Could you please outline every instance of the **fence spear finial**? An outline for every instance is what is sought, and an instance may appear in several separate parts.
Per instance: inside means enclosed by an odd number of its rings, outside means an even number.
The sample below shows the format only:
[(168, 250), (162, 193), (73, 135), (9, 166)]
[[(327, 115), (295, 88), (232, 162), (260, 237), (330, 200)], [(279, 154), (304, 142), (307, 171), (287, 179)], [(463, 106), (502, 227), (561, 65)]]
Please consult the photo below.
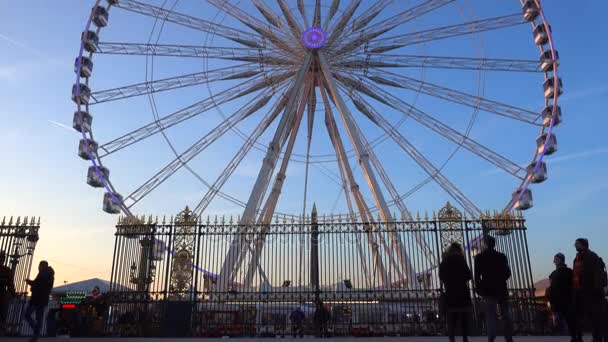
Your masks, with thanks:
[(21, 222), (20, 223), (21, 219), (21, 216), (18, 216), (17, 219), (16, 224), (14, 225), (19, 226)]
[(5, 222), (6, 218), (7, 217), (3, 216), (3, 219), (1, 224), (0, 225), (3, 226), (5, 225)]

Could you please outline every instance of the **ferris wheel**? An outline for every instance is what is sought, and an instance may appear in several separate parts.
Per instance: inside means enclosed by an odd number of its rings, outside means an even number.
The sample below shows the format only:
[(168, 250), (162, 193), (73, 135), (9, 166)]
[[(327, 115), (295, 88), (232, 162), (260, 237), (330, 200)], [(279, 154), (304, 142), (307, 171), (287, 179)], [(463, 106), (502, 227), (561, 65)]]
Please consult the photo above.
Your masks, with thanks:
[[(406, 202), (411, 195), (433, 183), (474, 218), (482, 214), (481, 205), (449, 173), (446, 165), (457, 155), (467, 155), (508, 176), (510, 188), (498, 189), (492, 184), (473, 184), (483, 189), (504, 192), (504, 211), (525, 210), (533, 206), (531, 185), (547, 180), (547, 165), (542, 159), (558, 150), (554, 128), (562, 121), (558, 99), (563, 86), (558, 74), (559, 58), (540, 0), (526, 0), (489, 4), (485, 1), (428, 0), (424, 1), (361, 0), (235, 1), (211, 0), (198, 3), (171, 1), (96, 0), (81, 39), (80, 52), (75, 62), (76, 82), (72, 89), (72, 99), (76, 105), (72, 126), (83, 135), (77, 151), (80, 157), (91, 162), (86, 182), (93, 187), (105, 189), (103, 211), (128, 215), (151, 194), (170, 191), (162, 186), (182, 170), (202, 184), (200, 196), (191, 206), (199, 217), (218, 199), (242, 207), (241, 224), (269, 223), (278, 212), (285, 187), (292, 180), (299, 180), (300, 205), (325, 195), (325, 189), (314, 188), (314, 174), (322, 174), (336, 182), (347, 216), (366, 222), (396, 220), (394, 211), (411, 218)], [(153, 146), (168, 145), (172, 154), (167, 162), (152, 158), (144, 164), (153, 173), (135, 184), (115, 184), (114, 174), (128, 173), (142, 160), (119, 157), (140, 145)], [(124, 116), (141, 118), (138, 125), (127, 127), (95, 114), (98, 107), (108, 110), (136, 98), (147, 99), (153, 116), (140, 114), (145, 108), (130, 107)], [(245, 197), (225, 189), (226, 183), (235, 178), (235, 172), (247, 157), (258, 159), (259, 167)], [(111, 84), (122, 75), (97, 73), (104, 65), (113, 67), (135, 59), (146, 66), (145, 81)], [(225, 157), (223, 152), (215, 155), (213, 162), (223, 167), (216, 176), (207, 176), (194, 163), (203, 152), (221, 148), (228, 139), (239, 145), (234, 154)], [(449, 151), (438, 162), (408, 137), (421, 130), (429, 133)], [(499, 143), (474, 138), (470, 132), (482, 116), (485, 124), (504, 127), (503, 137), (518, 143)], [(408, 159), (424, 176), (410, 187), (397, 179), (407, 177), (394, 162)], [(488, 84), (497, 89), (526, 89), (526, 101), (500, 91), (484, 96)], [(115, 134), (104, 140), (93, 135), (93, 114), (105, 130)], [(175, 141), (189, 134), (196, 137), (182, 148)], [(149, 36), (137, 36), (139, 23), (148, 24)], [(192, 120), (208, 120), (210, 124), (193, 129)], [(516, 162), (513, 155), (527, 154), (527, 162)], [(458, 84), (474, 81), (477, 92)], [(180, 127), (188, 127), (176, 138), (169, 133)], [(171, 110), (157, 104), (161, 93)], [(182, 91), (197, 99), (188, 103)], [(525, 35), (512, 33), (520, 28), (525, 27)], [(179, 73), (187, 65), (196, 71)], [(172, 66), (163, 67), (162, 60), (171, 60)], [(297, 177), (286, 177), (297, 167)], [(468, 38), (473, 44), (461, 44)], [(487, 33), (491, 41), (482, 40)]]

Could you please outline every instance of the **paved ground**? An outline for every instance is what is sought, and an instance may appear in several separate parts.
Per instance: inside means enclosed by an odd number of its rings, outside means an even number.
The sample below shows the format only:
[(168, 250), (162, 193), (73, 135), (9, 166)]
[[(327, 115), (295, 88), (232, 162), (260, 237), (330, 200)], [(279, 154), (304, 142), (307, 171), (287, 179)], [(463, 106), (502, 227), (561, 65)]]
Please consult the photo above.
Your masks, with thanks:
[[(412, 342), (416, 341), (425, 342), (448, 342), (447, 337), (397, 337), (375, 338), (339, 338), (317, 339), (304, 337), (304, 339), (282, 338), (237, 338), (231, 339), (240, 342), (267, 342), (276, 340), (276, 342), (283, 341), (297, 341), (340, 342), (345, 342), (349, 340), (357, 342)], [(172, 341), (185, 342), (192, 341), (215, 342), (226, 342), (229, 338), (182, 339), (171, 339), (151, 338), (147, 339), (141, 338), (40, 338), (40, 342), (62, 341), (67, 342), (107, 342), (115, 340), (121, 342), (136, 341), (165, 342)], [(552, 336), (548, 337), (540, 336), (535, 337), (514, 337), (515, 342), (567, 342), (571, 340), (567, 337), (558, 337)], [(1, 338), (1, 342), (23, 342), (29, 340), (26, 338)], [(486, 342), (488, 337), (474, 337), (469, 339), (470, 342)], [(504, 338), (498, 337), (495, 342), (503, 342)], [(461, 342), (461, 337), (456, 339)], [(587, 341), (592, 340), (588, 336)]]

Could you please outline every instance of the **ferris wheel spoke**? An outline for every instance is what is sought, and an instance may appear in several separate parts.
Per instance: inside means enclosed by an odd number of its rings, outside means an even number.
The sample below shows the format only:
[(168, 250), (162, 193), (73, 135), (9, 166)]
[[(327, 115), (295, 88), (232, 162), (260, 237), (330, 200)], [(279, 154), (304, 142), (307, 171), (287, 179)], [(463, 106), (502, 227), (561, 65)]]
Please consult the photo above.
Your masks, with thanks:
[[(516, 163), (487, 147), (477, 142), (473, 139), (455, 130), (434, 117), (427, 114), (422, 111), (369, 82), (364, 82), (363, 86), (365, 86), (373, 92), (387, 99), (387, 102), (391, 103), (391, 107), (401, 112), (410, 117), (420, 124), (430, 129), (454, 144), (461, 146), (468, 150), (472, 153), (519, 179), (523, 180), (527, 170)], [(373, 117), (379, 115), (369, 103), (362, 97), (358, 94), (351, 91), (351, 97), (357, 109), (368, 117)]]
[(362, 0), (353, 0), (338, 19), (335, 25), (331, 29), (331, 34), (327, 40), (327, 46), (332, 46), (338, 37), (342, 35), (348, 23), (352, 18), (354, 16), (355, 12), (360, 5)]
[(321, 27), (322, 18), (321, 13), (321, 2), (320, 0), (316, 0), (315, 3), (313, 18), (313, 23), (311, 24), (315, 27)]
[(105, 42), (99, 42), (97, 53), (102, 54), (149, 56), (180, 57), (205, 58), (211, 58), (238, 61), (262, 63), (268, 65), (291, 65), (293, 61), (283, 58), (277, 54), (269, 54), (267, 49), (255, 48), (234, 48), (211, 46), (199, 46), (183, 45), (161, 44), (127, 43)]
[(397, 145), (399, 146), (447, 193), (465, 209), (471, 216), (478, 216), (482, 213), (472, 201), (471, 201), (420, 152), (399, 132), (397, 128), (392, 125), (385, 118), (374, 111), (370, 111), (368, 118), (394, 140)]
[(194, 73), (130, 85), (104, 90), (97, 91), (91, 93), (91, 104), (97, 104), (111, 101), (115, 101), (138, 96), (159, 92), (215, 82), (217, 81), (250, 78), (260, 74), (262, 71), (256, 67), (257, 65), (253, 63), (244, 64), (226, 67), (202, 72)]
[[(305, 57), (304, 61), (296, 76), (293, 88), (290, 90), (288, 99), (282, 116), (278, 124), (263, 161), (262, 165), (250, 194), (246, 207), (241, 218), (242, 227), (239, 228), (239, 233), (243, 233), (248, 230), (247, 226), (256, 223), (256, 217), (262, 198), (265, 193), (280, 154), (296, 115), (297, 106), (297, 102), (304, 90), (304, 82), (312, 61), (312, 52), (308, 52)], [(233, 240), (230, 246), (220, 271), (220, 275), (219, 288), (224, 289), (228, 286), (228, 282), (233, 276), (236, 271), (235, 266), (244, 251), (242, 248), (247, 246), (249, 242), (243, 241), (243, 237), (238, 234)]]
[(162, 8), (132, 0), (120, 0), (113, 6), (129, 11), (156, 18), (161, 20), (165, 20), (180, 25), (202, 31), (207, 33), (214, 34), (246, 46), (256, 48), (261, 48), (259, 36), (253, 34), (199, 18), (194, 17)]
[(323, 24), (323, 27), (326, 32), (333, 18), (337, 12), (339, 8), (340, 4), (340, 0), (332, 0), (332, 2), (329, 9)]
[(380, 53), (389, 51), (403, 47), (420, 43), (448, 38), (465, 35), (519, 25), (527, 23), (522, 20), (521, 13), (514, 14), (486, 19), (473, 21), (456, 25), (453, 25), (426, 30), (390, 37), (379, 39), (373, 39), (369, 41), (369, 45), (365, 46), (365, 50), (374, 53)]
[(211, 186), (201, 200), (194, 209), (194, 213), (198, 215), (202, 215), (204, 211), (220, 191), (223, 186), (259, 138), (276, 118), (285, 107), (287, 102), (286, 91), (279, 101), (276, 101), (273, 107), (260, 122), (246, 140), (242, 147), (228, 164), (224, 170)]
[[(361, 193), (358, 185), (354, 177), (353, 172), (346, 154), (344, 146), (334, 118), (325, 88), (321, 85), (320, 90), (325, 109), (325, 123), (328, 133), (336, 154), (340, 171), (348, 185), (344, 185), (350, 192), (358, 209), (361, 220), (364, 224), (364, 229), (370, 249), (372, 253), (372, 257), (373, 269), (380, 274), (383, 284), (387, 284), (388, 282), (385, 266), (380, 255), (378, 242), (374, 233), (371, 228), (370, 224), (373, 220), (368, 207)], [(345, 190), (348, 199), (349, 191)], [(362, 262), (366, 264), (363, 259)]]
[[(319, 59), (322, 71), (325, 78), (328, 91), (332, 96), (342, 119), (343, 124), (356, 151), (362, 169), (381, 216), (385, 222), (393, 222), (394, 219), (391, 214), (388, 205), (370, 162), (375, 157), (374, 153), (365, 147), (366, 142), (365, 137), (361, 134), (355, 121), (347, 107), (340, 93), (337, 85), (331, 73), (327, 62), (323, 53), (319, 53)], [(406, 271), (411, 285), (416, 285), (416, 283), (412, 282), (415, 278), (415, 273), (408, 254), (401, 240), (401, 237), (393, 231), (388, 234), (394, 248), (394, 251), (389, 252), (390, 255), (396, 254), (397, 259), (402, 270)], [(376, 160), (383, 171), (383, 169), (377, 158)], [(395, 190), (396, 198), (399, 198)]]
[(267, 22), (274, 26), (278, 28), (282, 28), (285, 26), (281, 18), (262, 0), (252, 0), (253, 4), (260, 13), (265, 18)]
[(231, 128), (257, 111), (265, 106), (272, 98), (274, 91), (268, 88), (258, 96), (259, 100), (246, 105), (242, 107), (200, 139), (183, 152), (151, 178), (125, 198), (125, 204), (129, 209), (169, 178), (185, 165), (192, 160), (227, 132)]
[(359, 57), (340, 61), (333, 64), (336, 67), (363, 70), (367, 70), (371, 68), (399, 68), (403, 67), (412, 68), (428, 68), (451, 69), (474, 70), (500, 71), (519, 72), (541, 72), (540, 64), (539, 60), (507, 59), (476, 58), (445, 56), (426, 56), (412, 55), (390, 54), (368, 53)]
[(294, 56), (298, 56), (294, 52), (294, 48), (289, 44), (290, 40), (286, 39), (285, 35), (268, 25), (242, 10), (236, 5), (226, 0), (208, 0), (206, 1), (226, 14), (236, 19), (248, 27), (256, 32), (262, 37), (266, 38), (280, 50)]
[(339, 48), (335, 51), (335, 55), (345, 55), (387, 32), (397, 27), (413, 20), (425, 14), (435, 10), (455, 0), (429, 0), (408, 9), (377, 24), (372, 25), (371, 29), (367, 31), (363, 30), (369, 23), (379, 12), (368, 20), (359, 22), (353, 22), (353, 29), (351, 35), (356, 37), (339, 46)]
[(297, 7), (303, 20), (304, 24), (305, 27), (309, 27), (310, 25), (306, 11), (304, 0), (297, 0)]
[(269, 86), (269, 79), (279, 83), (289, 78), (292, 73), (285, 73), (272, 76), (268, 79), (258, 76), (230, 88), (187, 107), (179, 110), (160, 119), (152, 122), (142, 127), (136, 129), (122, 136), (100, 146), (99, 157), (103, 158), (124, 148), (156, 134), (179, 123), (197, 116), (209, 110)]
[[(286, 176), (286, 172), (292, 153), (303, 116), (304, 111), (306, 104), (306, 99), (310, 94), (312, 87), (312, 83), (309, 79), (297, 112), (295, 121), (291, 130), (280, 168), (275, 177), (275, 180), (258, 219), (258, 224), (264, 225), (265, 229), (263, 229), (255, 240), (251, 260), (246, 272), (245, 285), (250, 286), (256, 271), (259, 266), (259, 259), (266, 239), (266, 235), (277, 205)], [(237, 263), (236, 270), (241, 266)]]
[(283, 0), (276, 0), (284, 16), (290, 31), (296, 39), (299, 42), (303, 29), (295, 17), (288, 4)]
[(538, 126), (541, 115), (532, 111), (524, 109), (482, 97), (466, 93), (453, 89), (390, 72), (377, 69), (373, 69), (366, 73), (366, 78), (378, 84), (406, 89), (442, 99), (443, 100), (482, 110), (486, 112), (492, 113)]

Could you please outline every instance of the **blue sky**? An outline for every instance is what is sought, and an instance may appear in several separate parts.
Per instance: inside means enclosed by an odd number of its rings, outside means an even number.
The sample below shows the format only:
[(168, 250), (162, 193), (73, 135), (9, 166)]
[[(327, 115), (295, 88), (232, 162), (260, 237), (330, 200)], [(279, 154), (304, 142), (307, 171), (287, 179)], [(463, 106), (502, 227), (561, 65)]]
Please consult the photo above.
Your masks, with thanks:
[[(74, 105), (69, 99), (79, 38), (92, 1), (67, 0), (58, 2), (40, 0), (24, 2), (0, 1), (0, 117), (2, 121), (0, 148), (3, 164), (0, 170), (0, 215), (42, 215), (42, 238), (35, 254), (58, 265), (58, 280), (74, 281), (88, 277), (109, 277), (115, 217), (101, 212), (102, 192), (85, 185), (87, 164), (76, 155), (78, 135), (70, 129)], [(597, 1), (544, 1), (561, 59), (560, 75), (565, 83), (565, 94), (560, 100), (565, 122), (557, 130), (559, 152), (548, 158), (549, 181), (533, 188), (536, 206), (526, 213), (535, 280), (545, 276), (551, 268), (552, 255), (560, 250), (573, 259), (573, 240), (580, 236), (588, 237), (594, 250), (608, 258), (608, 235), (603, 211), (606, 207), (608, 155), (604, 131), (608, 120), (602, 107), (608, 94), (607, 73), (600, 60), (608, 51), (601, 37), (608, 31), (602, 23), (608, 4)], [(452, 40), (421, 45), (394, 53), (466, 56), (484, 55), (496, 58), (537, 58), (538, 51), (532, 43), (529, 25)], [(493, 166), (463, 151), (459, 151), (444, 172), (482, 208), (497, 209), (503, 207), (516, 183), (508, 176), (493, 171)], [(172, 159), (171, 150), (160, 136), (108, 158), (112, 181), (122, 193), (128, 193)], [(532, 154), (537, 130), (481, 112), (471, 133), (473, 137), (524, 165)], [(153, 119), (147, 97), (95, 106), (93, 123), (96, 139), (103, 142)], [(489, 73), (485, 77), (484, 96), (536, 111), (542, 109), (542, 75)], [(183, 169), (140, 204), (136, 213), (174, 214), (187, 204), (194, 206), (207, 190)], [(518, 12), (517, 1), (486, 2), (467, 0), (404, 26), (399, 33), (462, 22), (464, 16), (482, 18)], [(97, 56), (92, 81), (93, 91), (145, 81), (146, 64), (144, 57)], [(374, 147), (401, 194), (424, 179), (424, 173), (388, 140)], [(324, 213), (346, 211), (338, 186), (326, 174), (337, 170), (334, 162), (311, 168), (308, 209), (314, 200)], [(153, 20), (119, 10), (110, 13), (110, 25), (102, 34), (102, 41), (146, 42), (154, 24)], [(392, 90), (393, 94), (416, 105), (459, 130), (464, 130), (472, 113), (470, 109), (403, 90)], [(234, 132), (230, 132), (191, 164), (207, 180), (212, 182), (244, 141)], [(453, 150), (453, 146), (406, 119), (400, 130), (432, 160), (440, 165)], [(478, 74), (459, 71), (431, 70), (408, 70), (402, 74), (469, 92), (478, 92)], [(166, 114), (234, 84), (226, 82), (209, 87), (201, 86), (156, 95), (159, 114)], [(183, 124), (167, 134), (178, 150), (183, 150), (220, 121), (220, 114), (214, 111)], [(263, 155), (254, 149), (224, 187), (227, 192), (245, 201)], [(287, 182), (278, 211), (301, 213), (304, 170), (300, 163), (289, 167)], [(202, 60), (154, 59), (154, 78), (158, 78), (205, 70)], [(431, 183), (405, 202), (411, 210), (431, 211), (442, 206), (449, 197)], [(160, 42), (203, 45), (206, 37), (198, 32), (166, 24)], [(212, 19), (218, 11), (194, 1), (181, 0), (175, 9)], [(316, 118), (312, 154), (331, 153), (320, 117)], [(208, 213), (240, 214), (241, 209), (220, 199), (209, 207)], [(380, 136), (380, 131), (357, 117), (369, 140)], [(258, 114), (238, 127), (247, 135), (262, 115)], [(304, 154), (306, 133), (302, 131), (298, 136), (295, 153)], [(221, 107), (223, 114), (229, 114), (251, 98)], [(371, 199), (357, 166), (355, 172), (370, 203)], [(392, 123), (399, 120), (398, 113), (382, 110)], [(232, 46), (220, 38), (212, 38), (212, 45)], [(208, 68), (231, 65), (210, 60)], [(262, 136), (260, 149), (271, 139), (268, 132)], [(219, 17), (224, 23), (241, 27), (232, 20)]]

